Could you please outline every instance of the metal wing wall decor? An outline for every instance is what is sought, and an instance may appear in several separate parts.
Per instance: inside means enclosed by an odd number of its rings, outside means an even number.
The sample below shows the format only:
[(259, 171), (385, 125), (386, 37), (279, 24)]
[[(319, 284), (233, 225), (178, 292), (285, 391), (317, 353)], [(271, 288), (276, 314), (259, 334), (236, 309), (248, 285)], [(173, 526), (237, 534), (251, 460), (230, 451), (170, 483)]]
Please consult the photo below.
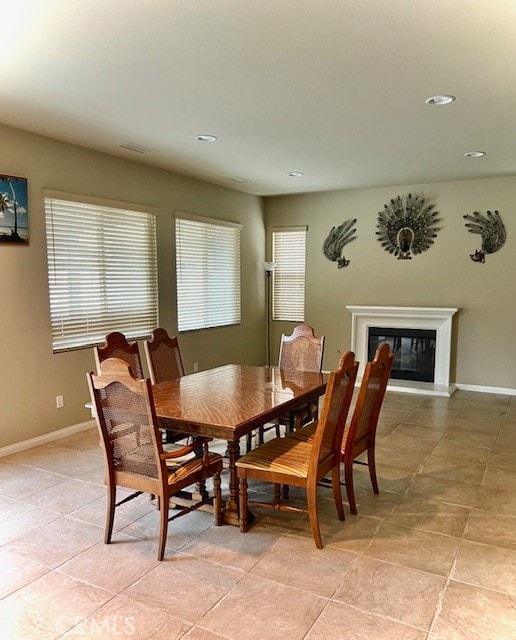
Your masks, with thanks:
[(425, 198), (418, 195), (409, 194), (403, 200), (401, 196), (392, 199), (384, 206), (384, 210), (378, 213), (376, 234), (378, 240), (386, 251), (394, 255), (400, 260), (411, 259), (413, 255), (419, 254), (430, 248), (437, 236), (438, 228), (438, 212), (433, 210), (435, 205), (427, 203)]
[(485, 263), (485, 256), (496, 252), (504, 246), (506, 239), (506, 232), (505, 227), (497, 210), (493, 212), (487, 210), (486, 215), (476, 212), (462, 216), (469, 222), (465, 223), (466, 228), (472, 233), (481, 235), (481, 249), (470, 255), (472, 261), (480, 263)]
[(348, 266), (350, 262), (342, 253), (343, 248), (352, 241), (356, 239), (356, 228), (353, 228), (358, 219), (351, 219), (344, 222), (338, 227), (333, 226), (323, 244), (322, 250), (325, 256), (331, 261), (336, 261), (339, 269)]

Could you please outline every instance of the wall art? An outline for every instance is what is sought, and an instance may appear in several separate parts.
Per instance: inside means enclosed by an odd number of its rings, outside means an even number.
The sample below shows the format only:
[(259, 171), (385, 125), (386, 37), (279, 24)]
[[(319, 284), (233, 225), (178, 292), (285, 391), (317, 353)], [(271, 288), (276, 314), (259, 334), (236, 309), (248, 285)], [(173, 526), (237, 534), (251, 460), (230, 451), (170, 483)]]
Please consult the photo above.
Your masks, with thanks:
[(0, 243), (28, 243), (29, 232), (28, 221), (28, 198), (27, 179), (25, 178), (0, 174)]
[(438, 228), (438, 212), (434, 211), (434, 205), (427, 203), (425, 198), (410, 193), (404, 198), (398, 196), (390, 200), (378, 214), (376, 235), (378, 240), (387, 252), (393, 254), (399, 259), (411, 259), (413, 255), (419, 254), (430, 248), (437, 236)]
[(323, 244), (323, 254), (331, 261), (336, 261), (339, 269), (348, 266), (350, 262), (341, 254), (344, 247), (356, 238), (356, 228), (353, 228), (358, 219), (354, 218), (344, 222), (338, 227), (333, 226)]
[(487, 210), (486, 215), (476, 212), (462, 216), (469, 222), (465, 223), (466, 228), (472, 233), (481, 235), (481, 249), (470, 255), (471, 260), (478, 263), (485, 263), (485, 256), (496, 252), (504, 246), (506, 239), (506, 232), (505, 227), (497, 210), (493, 212)]

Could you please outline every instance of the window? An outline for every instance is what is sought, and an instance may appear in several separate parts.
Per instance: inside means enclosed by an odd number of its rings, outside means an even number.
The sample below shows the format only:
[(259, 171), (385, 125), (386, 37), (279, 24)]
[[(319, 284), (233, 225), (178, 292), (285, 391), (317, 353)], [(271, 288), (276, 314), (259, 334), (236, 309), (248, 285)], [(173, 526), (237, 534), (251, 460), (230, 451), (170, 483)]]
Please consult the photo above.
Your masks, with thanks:
[(95, 199), (43, 190), (45, 209), (50, 307), (53, 345), (54, 352), (103, 343), (106, 333), (119, 330), (129, 338), (138, 338), (150, 334), (158, 324), (158, 293), (157, 278), (155, 209), (123, 203), (112, 203)]
[(275, 263), (275, 268), (273, 274), (273, 289), (272, 314), (273, 320), (292, 321), (304, 322), (305, 292), (305, 261), (306, 239), (306, 227), (292, 227), (272, 230), (272, 259)]
[(241, 317), (240, 280), (240, 239), (241, 225), (197, 217), (188, 214), (175, 212), (177, 300), (178, 330), (184, 331), (239, 324)]

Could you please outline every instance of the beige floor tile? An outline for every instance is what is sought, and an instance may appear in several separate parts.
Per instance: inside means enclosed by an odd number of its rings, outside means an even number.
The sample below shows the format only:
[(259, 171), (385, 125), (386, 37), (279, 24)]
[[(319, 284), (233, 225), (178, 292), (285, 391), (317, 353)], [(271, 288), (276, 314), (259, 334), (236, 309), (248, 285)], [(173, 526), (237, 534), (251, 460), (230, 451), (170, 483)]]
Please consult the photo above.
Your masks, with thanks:
[(448, 480), (479, 486), (481, 484), (486, 468), (486, 464), (481, 462), (466, 460), (460, 454), (456, 455), (446, 455), (431, 454), (419, 470), (420, 473), (430, 475)]
[(516, 447), (509, 448), (502, 445), (495, 445), (491, 453), (491, 455), (488, 461), (488, 467), (493, 467), (505, 470), (511, 472), (516, 479)]
[[(166, 547), (171, 550), (177, 550), (181, 549), (199, 535), (213, 526), (213, 516), (208, 513), (200, 511), (196, 511), (169, 522)], [(149, 540), (158, 544), (160, 515), (158, 509), (154, 509), (145, 515), (129, 524), (119, 531), (140, 540)]]
[(418, 472), (420, 468), (431, 454), (429, 450), (410, 451), (410, 456), (402, 449), (395, 446), (388, 446), (382, 443), (382, 447), (376, 449), (376, 460), (377, 472), (385, 466), (395, 467), (401, 469), (414, 473)]
[(246, 575), (236, 587), (202, 618), (198, 626), (222, 635), (230, 640), (287, 640), (302, 640), (314, 621), (323, 609), (327, 601), (319, 596), (287, 586), (265, 580), (256, 576)]
[(436, 447), (436, 443), (431, 439), (426, 439), (422, 437), (401, 432), (397, 429), (383, 440), (383, 446), (389, 448), (398, 449), (406, 454), (405, 455), (414, 453), (425, 453), (430, 454)]
[(464, 451), (472, 447), (481, 447), (489, 449), (493, 446), (496, 440), (496, 433), (482, 433), (459, 429), (448, 429), (443, 435), (440, 444), (444, 446), (449, 445), (453, 447), (462, 447)]
[(125, 590), (123, 595), (135, 600), (150, 608), (156, 609), (177, 617), (186, 622), (194, 624), (236, 585), (246, 575), (241, 571), (200, 560), (192, 556), (179, 552), (158, 565)]
[(93, 455), (88, 453), (70, 450), (70, 453), (52, 459), (41, 461), (33, 465), (41, 469), (73, 478), (79, 474), (98, 469), (104, 469), (104, 463), (103, 458), (97, 455)]
[(516, 597), (516, 573), (514, 569), (516, 565), (516, 551), (467, 541), (463, 540), (460, 544), (456, 557), (456, 561), (452, 575), (455, 580), (503, 592)]
[(87, 638), (98, 638), (102, 640), (141, 640), (145, 639), (160, 640), (179, 640), (192, 627), (173, 615), (150, 608), (123, 596), (116, 596), (92, 615), (80, 622), (62, 637), (67, 640), (83, 640)]
[(10, 594), (40, 577), (48, 572), (49, 570), (36, 562), (31, 558), (26, 558), (14, 553), (5, 547), (0, 549), (0, 600)]
[(351, 569), (345, 576), (333, 599), (353, 606), (363, 611), (382, 615), (407, 624), (429, 630), (439, 597), (445, 585), (445, 578), (406, 567), (385, 562), (361, 555), (355, 561)]
[(336, 526), (334, 530), (323, 543), (334, 548), (363, 553), (371, 543), (376, 531), (381, 524), (381, 520), (361, 515), (354, 516), (348, 514), (345, 521)]
[(418, 411), (411, 414), (407, 422), (413, 425), (427, 426), (429, 431), (434, 431), (438, 432), (447, 429), (451, 424), (454, 419), (458, 416), (459, 412), (457, 409), (443, 408), (445, 407), (432, 410), (428, 410), (428, 408), (420, 406)]
[(77, 510), (77, 508), (104, 497), (106, 492), (104, 488), (79, 480), (63, 478), (65, 481), (32, 494), (23, 500), (27, 503), (64, 514)]
[(379, 559), (443, 576), (447, 576), (452, 566), (459, 540), (449, 536), (406, 528), (388, 523), (384, 523), (379, 528), (365, 554)]
[(278, 541), (251, 570), (252, 574), (328, 598), (332, 595), (341, 582), (343, 577), (351, 567), (356, 555), (348, 551), (337, 549), (327, 545), (322, 549), (317, 549), (312, 540), (304, 539), (294, 536), (285, 536)]
[(104, 534), (103, 530), (98, 527), (67, 517), (62, 517), (39, 527), (36, 535), (32, 531), (9, 542), (4, 548), (26, 558), (31, 559), (48, 568), (54, 568), (102, 541)]
[(459, 430), (474, 433), (478, 433), (491, 434), (497, 437), (501, 424), (501, 418), (495, 413), (472, 412), (467, 413), (462, 411), (452, 422), (451, 427), (452, 430)]
[(157, 542), (140, 541), (122, 534), (118, 534), (108, 546), (102, 541), (93, 546), (61, 565), (58, 569), (67, 575), (115, 593), (119, 593), (157, 565)]
[(182, 548), (183, 552), (193, 555), (197, 558), (226, 566), (240, 569), (247, 572), (278, 542), (278, 535), (270, 530), (251, 527), (249, 531), (244, 534), (240, 532), (238, 527), (227, 526), (211, 527), (202, 533)]
[(509, 516), (472, 509), (464, 534), (465, 539), (511, 549), (516, 549), (516, 516), (509, 515)]
[(516, 514), (516, 492), (512, 489), (500, 489), (483, 485), (479, 488), (476, 500), (473, 506), (481, 510), (496, 513), (503, 515), (512, 515)]
[(476, 503), (477, 497), (480, 490), (477, 486), (469, 484), (457, 482), (425, 474), (415, 474), (405, 496), (410, 497), (419, 497), (431, 500), (449, 503), (467, 507), (473, 507)]
[(423, 424), (412, 422), (410, 423), (400, 423), (394, 430), (394, 434), (402, 434), (424, 440), (428, 440), (436, 443), (442, 439), (443, 435), (447, 431), (447, 427), (440, 427), (430, 426)]
[(58, 572), (50, 572), (0, 601), (0, 618), (2, 622), (2, 636), (11, 640), (19, 639), (42, 640), (52, 640), (60, 636), (113, 597), (111, 593), (66, 576)]
[(60, 484), (68, 479), (62, 475), (19, 464), (11, 464), (2, 468), (0, 475), (0, 495), (18, 500), (21, 500), (40, 491)]
[(446, 589), (439, 614), (432, 629), (431, 640), (513, 640), (516, 627), (516, 598), (498, 592), (456, 582), (452, 580)]
[[(365, 488), (359, 487), (355, 487), (355, 498), (357, 506), (357, 510), (360, 515), (364, 515), (384, 520), (392, 511), (399, 502), (402, 496), (398, 493), (384, 491), (380, 482), (380, 494), (374, 494), (371, 486)], [(342, 488), (346, 515), (350, 513), (345, 487)], [(354, 517), (352, 514), (350, 517)]]
[(516, 492), (516, 473), (509, 470), (488, 466), (482, 483), (484, 486), (488, 486), (494, 488), (511, 490)]
[(440, 456), (444, 458), (461, 458), (462, 460), (487, 464), (491, 454), (490, 448), (473, 446), (473, 442), (466, 446), (453, 442), (441, 440), (434, 449), (432, 453), (432, 459)]
[(61, 445), (59, 439), (53, 443), (44, 444), (30, 449), (21, 451), (3, 458), (3, 461), (10, 463), (17, 463), (42, 468), (40, 465), (47, 465), (53, 461), (58, 460), (73, 453), (73, 449), (64, 445)]
[(195, 626), (184, 636), (184, 640), (227, 640), (223, 636), (211, 632), (202, 628)]
[(423, 640), (427, 637), (426, 631), (407, 626), (401, 623), (368, 613), (358, 611), (351, 606), (337, 602), (330, 602), (307, 635), (306, 640), (391, 640)]
[(2, 509), (0, 532), (0, 545), (4, 544), (60, 517), (58, 513), (30, 505), (15, 501)]
[[(151, 502), (148, 495), (141, 495), (134, 499), (117, 507), (115, 511), (114, 526), (114, 532), (119, 531), (149, 513), (157, 511), (155, 503)], [(98, 499), (90, 502), (84, 506), (73, 511), (67, 514), (75, 518), (95, 525), (104, 528), (106, 516), (106, 489), (103, 488), (104, 497)], [(117, 490), (117, 500), (128, 496), (131, 492), (123, 490)]]
[(401, 501), (391, 512), (385, 520), (389, 523), (451, 536), (460, 538), (464, 531), (470, 511), (468, 508), (442, 502), (432, 501), (427, 499), (406, 494)]

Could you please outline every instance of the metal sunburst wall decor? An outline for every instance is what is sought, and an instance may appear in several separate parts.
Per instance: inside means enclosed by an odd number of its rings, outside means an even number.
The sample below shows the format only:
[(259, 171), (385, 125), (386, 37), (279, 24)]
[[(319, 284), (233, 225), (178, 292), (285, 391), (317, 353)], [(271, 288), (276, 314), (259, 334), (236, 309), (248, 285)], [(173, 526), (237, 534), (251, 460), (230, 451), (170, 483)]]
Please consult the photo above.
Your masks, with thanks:
[(438, 229), (437, 225), (439, 221), (437, 212), (433, 210), (435, 205), (427, 203), (426, 199), (417, 195), (408, 194), (404, 199), (400, 195), (384, 205), (384, 210), (378, 213), (376, 234), (378, 240), (387, 252), (393, 254), (400, 260), (411, 259), (413, 255), (419, 254), (430, 248), (437, 236)]
[(485, 263), (485, 256), (496, 252), (504, 246), (506, 239), (506, 232), (505, 227), (497, 210), (493, 212), (487, 211), (485, 216), (477, 211), (463, 216), (466, 221), (465, 225), (469, 232), (481, 235), (481, 249), (470, 255), (472, 261), (480, 263)]
[(339, 269), (348, 266), (350, 262), (341, 254), (344, 247), (356, 238), (356, 228), (353, 228), (358, 219), (351, 219), (344, 222), (338, 227), (333, 226), (323, 244), (323, 254), (331, 261), (336, 261)]

